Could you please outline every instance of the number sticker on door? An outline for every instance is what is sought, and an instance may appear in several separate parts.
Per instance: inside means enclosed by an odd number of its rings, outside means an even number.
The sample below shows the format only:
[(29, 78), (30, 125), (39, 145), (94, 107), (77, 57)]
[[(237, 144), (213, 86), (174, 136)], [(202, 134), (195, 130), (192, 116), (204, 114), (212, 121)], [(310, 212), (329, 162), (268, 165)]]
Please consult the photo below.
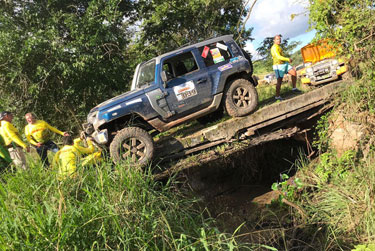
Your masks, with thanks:
[(173, 87), (173, 89), (178, 101), (180, 101), (196, 95), (197, 95), (197, 91), (193, 82), (194, 81), (189, 81), (185, 83), (184, 84)]

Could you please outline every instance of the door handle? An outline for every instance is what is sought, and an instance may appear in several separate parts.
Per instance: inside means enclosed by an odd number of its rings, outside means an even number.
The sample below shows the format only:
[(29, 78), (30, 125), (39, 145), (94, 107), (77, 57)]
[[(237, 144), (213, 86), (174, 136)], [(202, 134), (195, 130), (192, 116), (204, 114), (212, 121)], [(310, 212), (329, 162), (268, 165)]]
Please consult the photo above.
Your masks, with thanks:
[(202, 78), (197, 80), (197, 84), (199, 84), (203, 83), (207, 81), (207, 78)]

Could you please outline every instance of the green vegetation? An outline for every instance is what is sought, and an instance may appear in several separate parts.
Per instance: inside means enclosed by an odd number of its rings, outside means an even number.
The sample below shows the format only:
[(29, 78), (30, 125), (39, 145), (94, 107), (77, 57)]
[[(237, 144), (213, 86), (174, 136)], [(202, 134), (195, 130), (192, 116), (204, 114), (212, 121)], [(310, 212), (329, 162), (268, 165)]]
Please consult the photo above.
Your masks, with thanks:
[(246, 247), (237, 243), (233, 235), (221, 233), (214, 227), (214, 220), (199, 209), (197, 200), (186, 197), (175, 188), (173, 178), (166, 184), (153, 181), (150, 173), (131, 168), (124, 163), (113, 168), (108, 162), (99, 167), (92, 167), (88, 169), (79, 168), (77, 178), (58, 182), (54, 170), (45, 170), (39, 165), (33, 165), (29, 171), (23, 171), (3, 173), (0, 185), (0, 213), (2, 221), (0, 225), (0, 250), (86, 250), (90, 249), (141, 250), (231, 250)]
[[(375, 52), (373, 41), (375, 24), (374, 2), (369, 0), (349, 1), (341, 1), (329, 0), (327, 1), (310, 1), (310, 19), (312, 27), (318, 31), (318, 38), (330, 38), (332, 42), (349, 61), (353, 75), (357, 77), (356, 83), (348, 87), (346, 91), (336, 99), (336, 106), (333, 111), (322, 118), (317, 127), (316, 140), (314, 144), (319, 153), (319, 158), (311, 162), (305, 162), (300, 167), (297, 175), (304, 186), (297, 192), (290, 196), (296, 190), (285, 183), (274, 185), (274, 188), (286, 193), (287, 199), (293, 201), (301, 210), (295, 213), (300, 216), (302, 211), (307, 215), (304, 225), (309, 226), (316, 226), (314, 237), (323, 250), (374, 250), (375, 234), (375, 208), (373, 203), (375, 178), (375, 140), (374, 133), (375, 121), (374, 117), (375, 73), (375, 63), (372, 56)], [(332, 146), (330, 140), (331, 131), (330, 126), (330, 121), (335, 114), (340, 114), (345, 120), (361, 125), (365, 134), (358, 143), (357, 147), (339, 154)]]
[[(254, 74), (258, 75), (272, 72), (272, 63), (271, 48), (273, 44), (274, 37), (268, 37), (263, 40), (261, 46), (257, 50), (262, 59), (254, 62)], [(289, 57), (293, 60), (292, 65), (297, 66), (303, 62), (301, 54), (299, 50), (293, 53), (291, 52), (301, 43), (294, 41), (290, 43), (288, 38), (282, 39), (282, 43), (280, 45), (283, 49), (283, 51), (286, 57)]]
[[(100, 0), (96, 1), (66, 0), (28, 1), (16, 0), (0, 2), (0, 94), (2, 98), (0, 102), (0, 110), (12, 110), (16, 117), (22, 117), (27, 112), (33, 112), (41, 118), (64, 130), (72, 130), (77, 131), (92, 107), (114, 96), (129, 90), (135, 66), (139, 63), (189, 42), (194, 42), (217, 35), (233, 34), (241, 44), (250, 39), (252, 29), (244, 29), (242, 17), (246, 17), (247, 13), (242, 0), (228, 1), (221, 0), (211, 1), (202, 0), (194, 1)], [(15, 120), (16, 125), (23, 125), (20, 121)], [(241, 38), (236, 37), (243, 30)]]
[[(199, 207), (199, 200), (176, 189), (180, 184), (172, 178), (164, 183), (153, 181), (150, 170), (142, 172), (123, 163), (114, 167), (109, 163), (87, 169), (79, 168), (77, 178), (58, 182), (54, 170), (44, 170), (39, 163), (31, 163), (30, 171), (2, 172), (0, 185), (0, 250), (56, 250), (123, 249), (123, 250), (243, 250), (253, 248), (273, 249), (273, 240), (281, 240), (283, 250), (288, 244), (300, 239), (299, 245), (317, 250), (373, 250), (375, 241), (375, 60), (374, 33), (375, 30), (375, 8), (373, 0), (310, 0), (310, 26), (318, 31), (317, 38), (328, 38), (339, 47), (341, 55), (349, 60), (351, 71), (358, 80), (337, 99), (333, 113), (340, 113), (346, 120), (361, 124), (366, 134), (358, 144), (358, 147), (338, 155), (330, 143), (330, 114), (324, 116), (317, 126), (316, 140), (314, 145), (319, 155), (317, 159), (309, 161), (304, 157), (295, 165), (299, 168), (294, 184), (284, 174), (281, 182), (273, 184), (273, 189), (280, 192), (278, 209), (287, 207), (287, 214), (279, 217), (270, 205), (268, 214), (262, 218), (265, 226), (274, 226), (274, 234), (265, 231), (267, 245), (253, 246), (240, 241), (237, 230), (233, 233), (220, 232), (208, 211)], [(0, 108), (16, 110), (23, 115), (26, 111), (33, 111), (58, 127), (66, 125), (66, 121), (77, 127), (93, 105), (128, 88), (135, 64), (159, 53), (179, 46), (188, 41), (220, 33), (234, 33), (239, 18), (247, 13), (241, 13), (243, 1), (180, 1), (176, 7), (177, 12), (169, 12), (164, 1), (7, 1), (0, 4)], [(260, 100), (264, 101), (274, 96), (274, 86), (260, 86)], [(257, 75), (272, 71), (265, 61), (254, 62)], [(261, 224), (254, 224), (254, 231), (259, 239)], [(277, 218), (277, 225), (263, 218)], [(284, 84), (281, 92), (288, 91), (289, 86)], [(215, 150), (225, 152), (224, 145)], [(249, 38), (251, 29), (243, 36)], [(144, 22), (142, 24), (136, 22), (141, 17)]]
[[(268, 65), (272, 66), (271, 46), (272, 47), (273, 45), (274, 37), (268, 37), (263, 40), (263, 41), (261, 45), (257, 50), (259, 54), (263, 59), (261, 60), (267, 61)], [(294, 41), (290, 43), (288, 38), (282, 38), (282, 41), (280, 45), (282, 47), (284, 55), (287, 57), (291, 57), (292, 51), (301, 43), (299, 42)]]

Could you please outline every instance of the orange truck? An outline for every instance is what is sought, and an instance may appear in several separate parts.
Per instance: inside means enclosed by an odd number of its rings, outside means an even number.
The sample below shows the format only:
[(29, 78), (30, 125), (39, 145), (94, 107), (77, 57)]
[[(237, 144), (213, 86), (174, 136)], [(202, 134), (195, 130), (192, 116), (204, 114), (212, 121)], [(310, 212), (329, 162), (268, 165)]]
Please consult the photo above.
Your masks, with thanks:
[(301, 82), (305, 84), (317, 85), (323, 83), (335, 80), (341, 77), (346, 72), (348, 72), (348, 68), (344, 61), (337, 58), (334, 48), (325, 40), (321, 40), (316, 43), (307, 45), (301, 48), (301, 52), (304, 63), (305, 68), (301, 72)]

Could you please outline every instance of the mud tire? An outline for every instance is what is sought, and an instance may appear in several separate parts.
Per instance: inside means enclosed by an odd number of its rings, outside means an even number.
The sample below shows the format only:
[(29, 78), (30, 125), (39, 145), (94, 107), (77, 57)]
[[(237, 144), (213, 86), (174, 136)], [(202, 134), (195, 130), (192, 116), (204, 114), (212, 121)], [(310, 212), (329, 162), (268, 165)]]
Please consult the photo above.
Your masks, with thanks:
[(224, 105), (227, 112), (231, 117), (239, 117), (244, 116), (249, 114), (255, 110), (258, 104), (258, 94), (256, 89), (253, 84), (251, 84), (248, 80), (244, 79), (237, 79), (227, 85), (224, 96)]
[(138, 127), (126, 127), (118, 132), (114, 138), (110, 145), (110, 155), (115, 163), (118, 163), (122, 161), (129, 161), (129, 163), (137, 165), (142, 167), (147, 165), (152, 159), (154, 150), (154, 145), (152, 137), (144, 130)]

